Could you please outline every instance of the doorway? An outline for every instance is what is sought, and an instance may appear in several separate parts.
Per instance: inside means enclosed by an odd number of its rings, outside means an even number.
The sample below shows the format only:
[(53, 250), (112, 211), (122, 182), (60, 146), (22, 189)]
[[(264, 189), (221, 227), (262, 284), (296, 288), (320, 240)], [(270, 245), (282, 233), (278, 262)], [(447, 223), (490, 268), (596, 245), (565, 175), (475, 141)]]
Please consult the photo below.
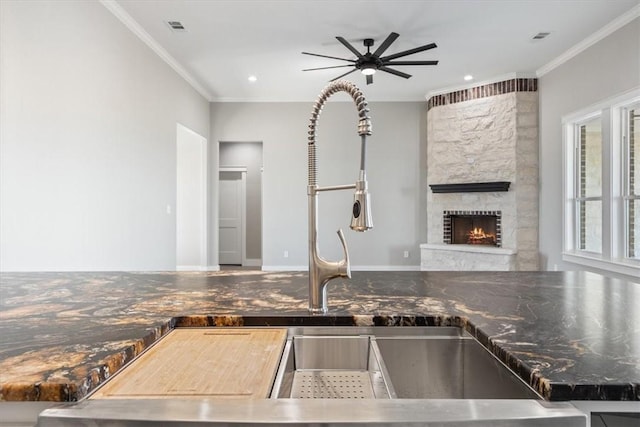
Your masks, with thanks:
[[(224, 265), (231, 265), (247, 267), (261, 267), (262, 263), (262, 175), (263, 149), (262, 142), (242, 142), (220, 141), (219, 146), (219, 217), (219, 240), (219, 263), (222, 269)], [(237, 232), (233, 224), (241, 222), (241, 231)], [(241, 197), (242, 204), (237, 201), (236, 197)], [(240, 215), (235, 214), (236, 210), (240, 210)], [(244, 184), (244, 194), (240, 188)], [(238, 262), (238, 253), (241, 258)]]
[[(176, 228), (176, 270), (180, 271), (207, 270), (207, 256), (206, 237), (207, 233), (206, 214), (206, 163), (207, 139), (188, 128), (178, 123), (176, 134), (176, 204), (175, 208)], [(167, 208), (167, 214), (171, 209), (170, 204)]]

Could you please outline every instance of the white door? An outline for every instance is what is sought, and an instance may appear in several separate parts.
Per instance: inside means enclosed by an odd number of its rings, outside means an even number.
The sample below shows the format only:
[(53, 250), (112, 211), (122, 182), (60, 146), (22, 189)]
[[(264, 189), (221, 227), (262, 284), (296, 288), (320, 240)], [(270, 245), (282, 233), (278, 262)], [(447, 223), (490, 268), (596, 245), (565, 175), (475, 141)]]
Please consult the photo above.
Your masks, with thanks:
[(219, 264), (229, 264), (242, 265), (243, 258), (244, 232), (244, 179), (246, 172), (236, 171), (220, 171), (219, 176)]

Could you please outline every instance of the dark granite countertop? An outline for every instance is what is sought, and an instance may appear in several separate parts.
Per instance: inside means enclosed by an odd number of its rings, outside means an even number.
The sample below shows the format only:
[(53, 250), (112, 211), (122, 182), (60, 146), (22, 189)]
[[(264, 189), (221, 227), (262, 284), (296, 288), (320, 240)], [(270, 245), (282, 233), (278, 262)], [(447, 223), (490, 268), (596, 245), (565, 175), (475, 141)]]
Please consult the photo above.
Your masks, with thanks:
[(633, 283), (582, 272), (354, 272), (352, 281), (336, 280), (329, 284), (329, 315), (309, 316), (307, 310), (307, 273), (274, 273), (245, 271), (240, 272), (190, 273), (1, 273), (0, 278), (0, 401), (74, 401), (82, 398), (137, 354), (173, 327), (185, 326), (292, 325), (457, 325), (465, 328), (548, 400), (640, 400), (640, 283)]

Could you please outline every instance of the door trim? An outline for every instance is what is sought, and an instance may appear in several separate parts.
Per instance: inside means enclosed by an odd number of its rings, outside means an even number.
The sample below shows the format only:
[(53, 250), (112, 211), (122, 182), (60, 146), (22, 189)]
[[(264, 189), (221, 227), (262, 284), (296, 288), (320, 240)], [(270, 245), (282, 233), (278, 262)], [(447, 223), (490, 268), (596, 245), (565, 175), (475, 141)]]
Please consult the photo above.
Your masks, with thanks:
[[(218, 168), (218, 180), (220, 179), (219, 174), (222, 172), (241, 172), (241, 260), (242, 266), (247, 266), (246, 249), (246, 180), (247, 168), (242, 166), (222, 166)], [(218, 252), (220, 243), (218, 241)], [(219, 217), (219, 211), (218, 213), (218, 219)]]

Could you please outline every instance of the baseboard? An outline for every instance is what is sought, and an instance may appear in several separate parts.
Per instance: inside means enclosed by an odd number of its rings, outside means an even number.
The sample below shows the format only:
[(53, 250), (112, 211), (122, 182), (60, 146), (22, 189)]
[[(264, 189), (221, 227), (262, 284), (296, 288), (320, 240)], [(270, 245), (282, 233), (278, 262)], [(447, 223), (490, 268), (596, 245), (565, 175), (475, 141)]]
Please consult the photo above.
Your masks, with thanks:
[[(351, 266), (351, 271), (420, 271), (420, 265), (390, 266), (365, 266), (359, 265), (361, 266)], [(262, 271), (308, 271), (308, 266), (274, 266), (262, 265)]]
[(242, 265), (244, 266), (251, 267), (260, 267), (262, 264), (262, 260), (260, 259), (245, 259)]

